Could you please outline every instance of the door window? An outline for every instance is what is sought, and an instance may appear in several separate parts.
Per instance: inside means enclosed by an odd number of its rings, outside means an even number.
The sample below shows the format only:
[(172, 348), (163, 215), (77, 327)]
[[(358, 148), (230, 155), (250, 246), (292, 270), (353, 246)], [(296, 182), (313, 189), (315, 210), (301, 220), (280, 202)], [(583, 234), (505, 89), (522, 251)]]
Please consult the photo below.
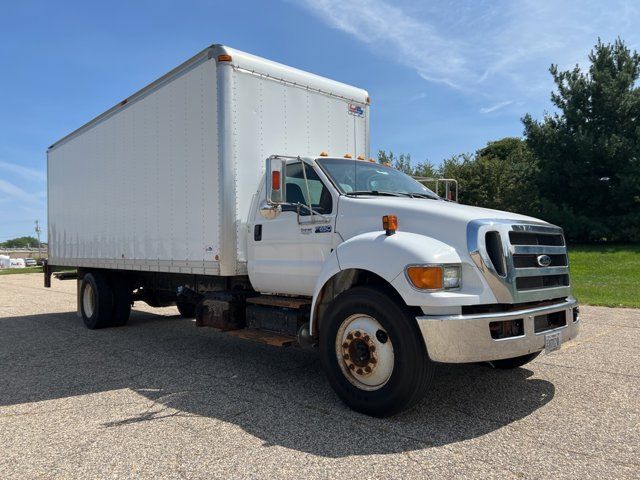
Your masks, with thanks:
[[(310, 213), (307, 207), (310, 203), (314, 211), (321, 214), (330, 214), (332, 211), (332, 199), (330, 191), (322, 182), (313, 168), (301, 162), (291, 163), (286, 165), (286, 174), (285, 178), (286, 186), (286, 201), (292, 205), (301, 204), (300, 215), (309, 215)], [(305, 172), (308, 183), (308, 191), (305, 182)]]

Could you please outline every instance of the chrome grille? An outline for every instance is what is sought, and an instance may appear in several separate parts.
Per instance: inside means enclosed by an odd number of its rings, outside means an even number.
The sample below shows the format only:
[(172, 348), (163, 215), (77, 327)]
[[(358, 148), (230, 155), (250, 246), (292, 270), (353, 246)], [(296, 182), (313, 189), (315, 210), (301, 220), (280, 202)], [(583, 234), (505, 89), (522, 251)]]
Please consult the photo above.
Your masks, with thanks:
[(467, 239), (470, 255), (491, 287), (499, 302), (508, 303), (518, 303), (570, 296), (569, 266), (564, 237), (561, 228), (550, 225), (497, 220), (481, 220), (470, 222), (467, 229)]

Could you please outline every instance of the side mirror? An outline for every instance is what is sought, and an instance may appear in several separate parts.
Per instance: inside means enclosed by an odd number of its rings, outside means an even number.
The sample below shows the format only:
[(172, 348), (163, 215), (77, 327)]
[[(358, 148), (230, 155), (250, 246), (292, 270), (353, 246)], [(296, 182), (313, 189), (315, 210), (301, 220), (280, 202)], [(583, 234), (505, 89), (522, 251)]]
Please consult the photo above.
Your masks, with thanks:
[(286, 159), (271, 157), (267, 159), (266, 172), (266, 202), (273, 205), (280, 205), (286, 202), (286, 184), (285, 180), (286, 170)]
[(281, 158), (271, 157), (266, 160), (266, 171), (265, 175), (266, 185), (266, 195), (260, 204), (259, 209), (261, 216), (267, 219), (274, 219), (281, 213), (282, 209), (281, 205), (286, 203), (286, 184), (284, 180), (286, 172), (286, 160)]

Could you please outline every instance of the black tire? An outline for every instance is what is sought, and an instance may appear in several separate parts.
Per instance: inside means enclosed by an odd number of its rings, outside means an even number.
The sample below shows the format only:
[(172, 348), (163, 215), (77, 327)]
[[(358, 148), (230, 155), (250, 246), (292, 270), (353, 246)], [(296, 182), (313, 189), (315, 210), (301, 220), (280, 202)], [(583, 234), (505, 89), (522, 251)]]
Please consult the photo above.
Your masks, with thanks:
[(195, 318), (196, 314), (196, 304), (190, 302), (182, 301), (176, 301), (176, 305), (180, 314), (184, 318)]
[[(382, 288), (364, 287), (355, 287), (342, 293), (329, 305), (320, 327), (320, 353), (322, 365), (330, 384), (337, 394), (348, 406), (357, 411), (371, 416), (382, 417), (390, 416), (411, 408), (421, 400), (426, 393), (432, 381), (435, 365), (429, 358), (421, 333), (414, 318), (409, 309), (392, 299)], [(393, 348), (393, 368), (386, 382), (373, 391), (358, 387), (348, 378), (347, 360), (338, 359), (336, 339), (343, 323), (357, 314), (363, 314), (376, 320), (383, 328)], [(362, 338), (370, 339), (366, 335)]]
[(111, 326), (113, 310), (113, 293), (109, 283), (104, 275), (98, 272), (84, 274), (81, 284), (80, 293), (80, 305), (81, 313), (85, 326), (90, 329), (99, 329)]
[(121, 279), (116, 276), (111, 278), (111, 284), (113, 292), (113, 312), (110, 326), (117, 327), (123, 326), (128, 322), (131, 311), (131, 289), (126, 279)]
[(541, 352), (535, 352), (533, 353), (517, 357), (499, 360), (496, 360), (489, 362), (494, 368), (499, 369), (512, 369), (520, 367), (534, 360)]

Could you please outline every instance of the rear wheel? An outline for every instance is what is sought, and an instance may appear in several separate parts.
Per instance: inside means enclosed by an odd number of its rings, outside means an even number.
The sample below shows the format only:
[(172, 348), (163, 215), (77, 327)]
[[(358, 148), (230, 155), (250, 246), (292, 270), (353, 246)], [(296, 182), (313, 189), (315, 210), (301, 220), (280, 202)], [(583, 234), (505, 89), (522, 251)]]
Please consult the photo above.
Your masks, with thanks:
[(382, 417), (395, 414), (414, 406), (426, 393), (433, 377), (434, 365), (429, 359), (421, 334), (414, 319), (406, 307), (393, 300), (381, 289), (369, 287), (356, 287), (341, 294), (331, 303), (321, 324), (320, 339), (321, 361), (329, 381), (340, 398), (354, 410), (370, 415)]
[(113, 293), (111, 288), (104, 275), (97, 272), (84, 274), (81, 284), (80, 292), (81, 298), (80, 304), (83, 321), (87, 328), (92, 329), (97, 329), (107, 327), (111, 325), (113, 309)]
[(498, 369), (512, 369), (520, 367), (534, 360), (541, 352), (536, 352), (518, 357), (516, 357), (488, 362), (495, 368)]

